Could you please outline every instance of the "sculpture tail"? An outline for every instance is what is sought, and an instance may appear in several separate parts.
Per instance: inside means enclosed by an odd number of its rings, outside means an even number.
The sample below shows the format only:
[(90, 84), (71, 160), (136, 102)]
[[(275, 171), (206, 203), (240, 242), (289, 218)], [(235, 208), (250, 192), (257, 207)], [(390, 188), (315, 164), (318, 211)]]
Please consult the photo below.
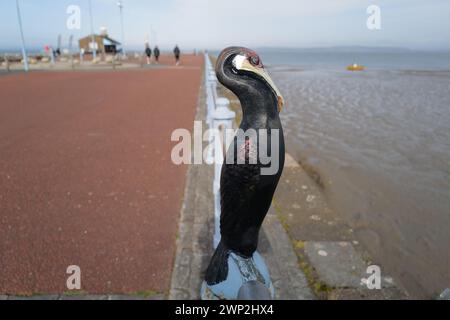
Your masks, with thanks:
[(208, 285), (214, 285), (224, 281), (228, 275), (228, 259), (230, 252), (228, 248), (224, 245), (222, 241), (221, 241), (218, 246), (214, 254), (206, 271), (205, 279)]

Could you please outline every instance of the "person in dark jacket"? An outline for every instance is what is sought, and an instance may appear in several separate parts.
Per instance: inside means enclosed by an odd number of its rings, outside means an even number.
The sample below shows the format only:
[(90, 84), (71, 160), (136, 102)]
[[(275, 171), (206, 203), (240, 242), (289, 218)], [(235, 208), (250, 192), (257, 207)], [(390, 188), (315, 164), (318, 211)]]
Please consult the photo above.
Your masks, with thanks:
[(154, 54), (156, 62), (157, 63), (159, 63), (160, 50), (159, 50), (158, 46), (155, 46), (154, 50)]
[(147, 57), (147, 64), (150, 64), (151, 63), (151, 59), (152, 51), (148, 43), (146, 43), (145, 48), (145, 53)]
[(176, 65), (178, 66), (180, 62), (180, 53), (181, 53), (179, 48), (178, 45), (176, 45), (173, 52), (174, 52), (175, 59), (176, 61)]

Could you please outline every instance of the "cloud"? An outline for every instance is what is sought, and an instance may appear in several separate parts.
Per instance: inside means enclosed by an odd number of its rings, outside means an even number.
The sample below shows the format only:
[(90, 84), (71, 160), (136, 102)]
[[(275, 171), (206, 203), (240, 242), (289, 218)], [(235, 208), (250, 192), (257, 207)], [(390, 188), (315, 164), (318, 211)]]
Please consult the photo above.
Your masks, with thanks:
[[(236, 0), (222, 1), (194, 0), (175, 0), (169, 9), (167, 20), (172, 23), (164, 27), (168, 36), (181, 38), (197, 44), (215, 46), (227, 43), (237, 43), (244, 42), (253, 45), (263, 45), (268, 42), (281, 44), (288, 43), (290, 39), (297, 38), (296, 33), (303, 27), (302, 20), (325, 19), (350, 9), (362, 1), (358, 0), (317, 0), (313, 2), (309, 0), (254, 0), (240, 1)], [(365, 14), (365, 6), (361, 5), (361, 13)], [(289, 27), (294, 24), (294, 28)]]
[[(438, 21), (429, 18), (431, 13), (435, 15), (449, 7), (448, 1), (438, 0), (429, 0), (425, 2), (420, 0), (314, 0), (229, 0), (225, 1), (203, 0), (172, 0), (153, 20), (154, 26), (158, 33), (158, 38), (163, 45), (172, 45), (176, 42), (183, 46), (203, 48), (218, 48), (228, 45), (265, 46), (287, 46), (380, 45), (394, 45), (397, 41), (399, 46), (417, 43), (420, 39), (414, 38), (414, 33), (426, 35), (436, 43), (443, 40), (433, 34), (433, 25), (448, 26), (447, 19), (440, 17)], [(366, 10), (368, 6), (375, 3), (380, 4), (385, 28), (377, 33), (369, 33), (366, 26), (367, 15)], [(425, 17), (430, 21), (425, 25), (419, 26), (414, 24), (414, 19), (421, 19)]]
[[(150, 34), (150, 39), (165, 48), (171, 48), (177, 43), (184, 48), (221, 48), (228, 45), (242, 45), (251, 47), (270, 46), (303, 47), (316, 46), (363, 45), (428, 47), (448, 47), (450, 36), (450, 21), (447, 16), (450, 9), (450, 1), (446, 0), (293, 0), (169, 0), (165, 1), (153, 0), (124, 0), (125, 42), (127, 46), (142, 49), (146, 36)], [(71, 3), (79, 4), (82, 8), (83, 27), (75, 36), (80, 37), (90, 32), (86, 0), (65, 0), (56, 2), (52, 0), (42, 0), (39, 4), (31, 0), (23, 1), (23, 17), (27, 44), (41, 46), (45, 43), (53, 43), (60, 32), (66, 39), (69, 34), (64, 28), (66, 24), (65, 6)], [(120, 39), (121, 31), (116, 0), (92, 0), (93, 5), (95, 29), (97, 33), (100, 26), (106, 26), (113, 37)], [(20, 45), (15, 12), (14, 2), (6, 2), (0, 13), (0, 27), (7, 30), (0, 45)], [(367, 6), (377, 3), (382, 9), (382, 31), (369, 32), (366, 26)], [(157, 42), (155, 35), (150, 33), (150, 28), (157, 32)]]

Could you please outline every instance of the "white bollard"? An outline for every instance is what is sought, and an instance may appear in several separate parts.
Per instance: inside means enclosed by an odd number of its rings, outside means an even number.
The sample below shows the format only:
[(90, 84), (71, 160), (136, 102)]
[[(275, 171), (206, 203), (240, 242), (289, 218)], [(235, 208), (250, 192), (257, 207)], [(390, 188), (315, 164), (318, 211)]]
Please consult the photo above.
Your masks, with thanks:
[(215, 75), (211, 74), (208, 77), (209, 82), (211, 89), (212, 95), (214, 100), (217, 100), (218, 96), (217, 91), (217, 79)]
[(5, 65), (7, 72), (10, 72), (10, 65), (8, 56), (5, 54), (4, 58), (5, 60)]
[(51, 65), (53, 66), (55, 63), (55, 53), (52, 46), (51, 48), (50, 46), (50, 51)]

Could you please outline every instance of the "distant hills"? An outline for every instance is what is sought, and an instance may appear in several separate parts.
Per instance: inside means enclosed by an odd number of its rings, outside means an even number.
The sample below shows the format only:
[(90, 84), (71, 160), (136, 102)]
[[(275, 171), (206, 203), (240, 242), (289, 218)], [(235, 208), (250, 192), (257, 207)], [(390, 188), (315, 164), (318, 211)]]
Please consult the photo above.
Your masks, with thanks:
[(334, 52), (332, 53), (341, 52), (350, 52), (355, 53), (362, 52), (360, 53), (375, 52), (381, 52), (385, 53), (388, 52), (397, 53), (401, 53), (417, 51), (422, 51), (420, 50), (413, 50), (408, 48), (394, 47), (379, 47), (357, 46), (334, 46), (332, 47), (323, 47), (295, 48), (279, 47), (281, 48), (267, 47), (263, 47), (257, 48), (258, 50), (284, 52)]

